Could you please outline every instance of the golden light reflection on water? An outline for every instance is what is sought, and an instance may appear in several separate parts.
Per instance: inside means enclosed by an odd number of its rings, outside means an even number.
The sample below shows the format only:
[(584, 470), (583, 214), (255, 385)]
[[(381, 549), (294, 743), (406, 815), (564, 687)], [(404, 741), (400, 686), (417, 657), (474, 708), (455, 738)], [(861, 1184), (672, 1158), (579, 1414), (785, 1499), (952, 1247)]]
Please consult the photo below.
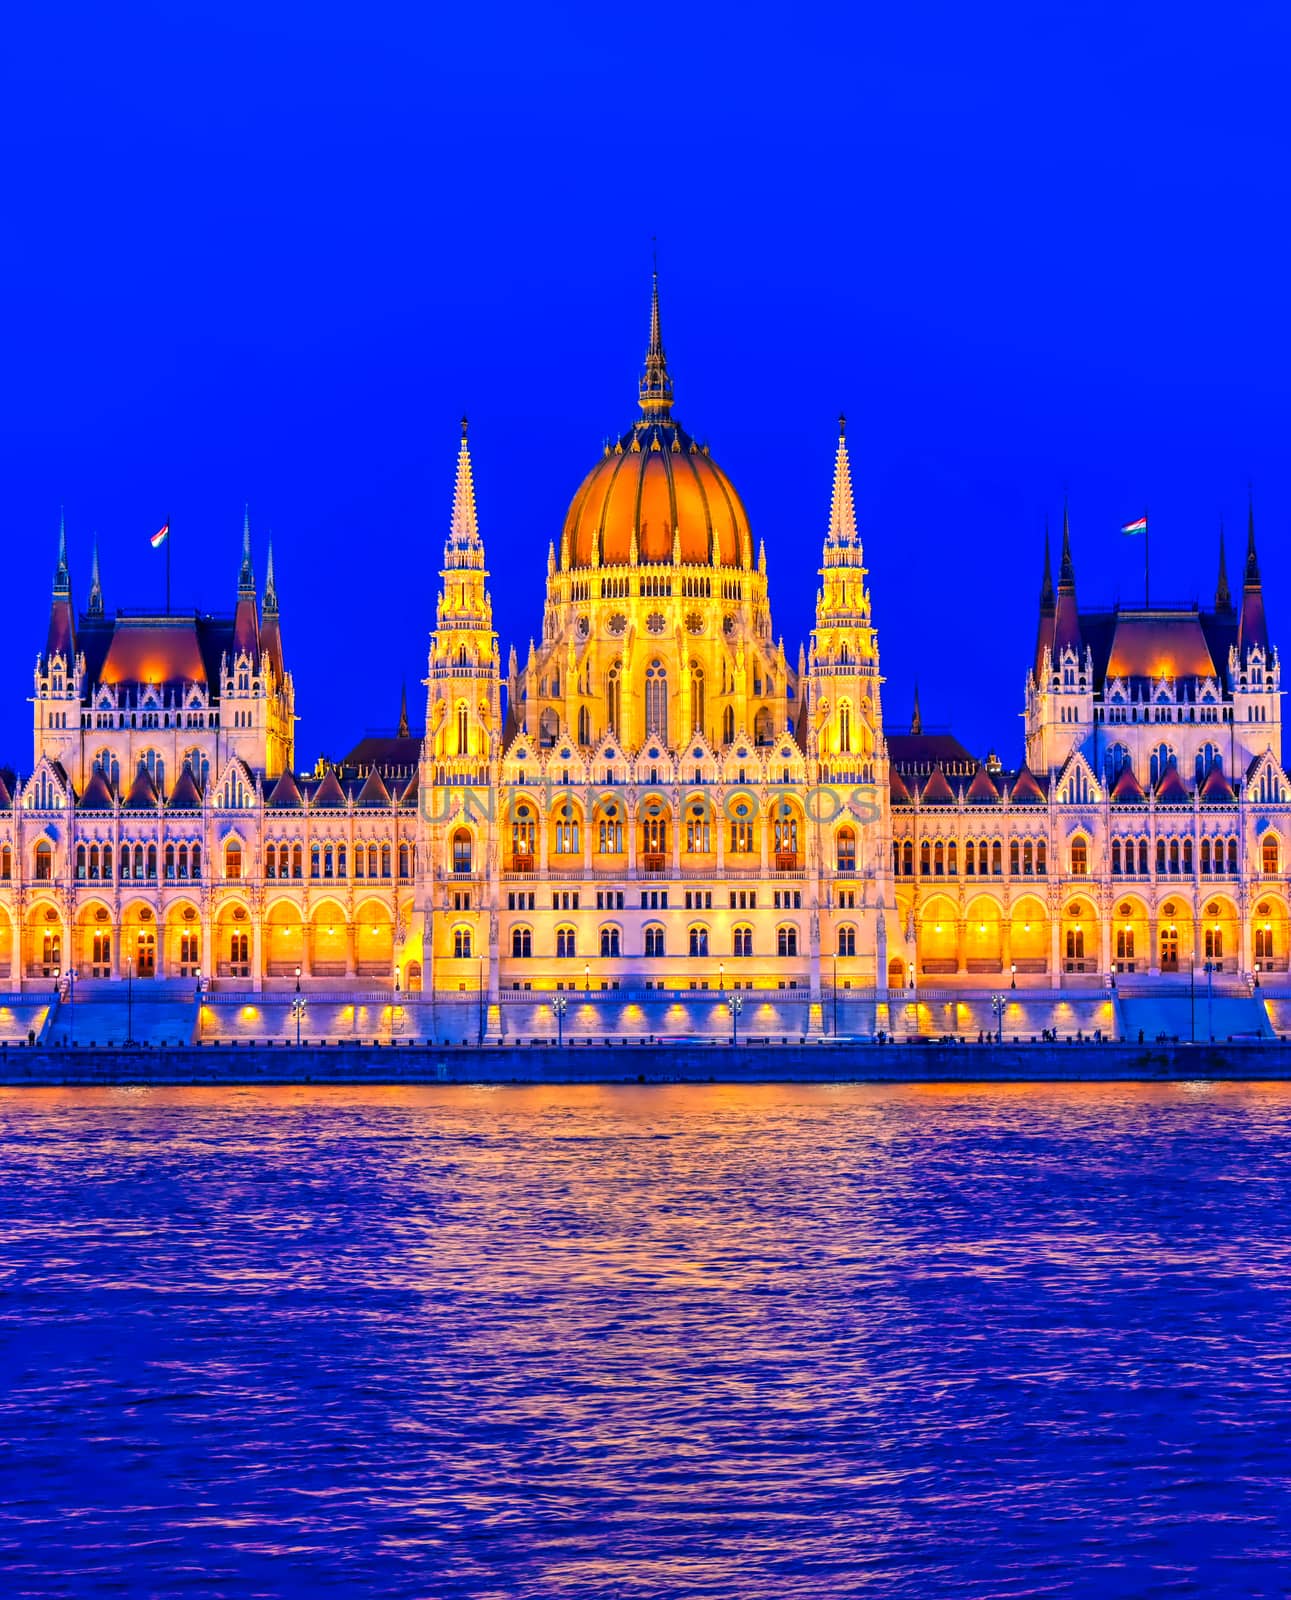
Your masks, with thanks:
[(42, 1571), (164, 1593), (179, 1569), (219, 1576), (186, 1592), (426, 1593), (426, 1571), (445, 1594), (819, 1595), (849, 1592), (839, 1572), (888, 1595), (1036, 1593), (1068, 1562), (1098, 1592), (1114, 1592), (1150, 1537), (1155, 1559), (1215, 1594), (1214, 1570), (1251, 1593), (1278, 1534), (1277, 1486), (1291, 1476), (1291, 1392), (1282, 1348), (1291, 1266), (1286, 1214), (1291, 1087), (1227, 1085), (783, 1085), (267, 1087), (0, 1090), (0, 1338), (11, 1353), (0, 1399), (0, 1492), (20, 1583), (39, 1593)]

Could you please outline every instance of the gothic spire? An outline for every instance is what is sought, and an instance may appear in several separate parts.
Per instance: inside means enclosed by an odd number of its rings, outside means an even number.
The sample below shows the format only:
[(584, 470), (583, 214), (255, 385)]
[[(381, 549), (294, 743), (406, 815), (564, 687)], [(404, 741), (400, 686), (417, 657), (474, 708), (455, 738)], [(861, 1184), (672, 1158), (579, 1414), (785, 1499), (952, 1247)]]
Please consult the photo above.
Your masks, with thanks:
[(1048, 521), (1046, 516), (1044, 538), (1044, 563), (1040, 603), (1042, 611), (1053, 611), (1055, 600), (1051, 566), (1050, 537)]
[(827, 544), (854, 546), (858, 540), (850, 466), (845, 437), (846, 417), (840, 414), (838, 442), (835, 463), (829, 527)]
[(409, 737), (409, 730), (406, 681), (402, 686), (400, 715), (398, 729), (398, 737), (405, 739)]
[(68, 562), (64, 511), (60, 506), (60, 514), (58, 552), (54, 582), (54, 593), (59, 594), (70, 594), (70, 570)]
[(1059, 588), (1074, 591), (1075, 584), (1074, 569), (1070, 543), (1069, 510), (1064, 502), (1062, 548), (1060, 561)]
[(89, 615), (103, 615), (103, 600), (101, 587), (97, 533), (93, 535), (91, 579), (87, 607)]
[(1226, 567), (1225, 538), (1224, 524), (1221, 518), (1219, 538), (1219, 560), (1217, 584), (1215, 598), (1215, 612), (1231, 613), (1233, 606)]
[(910, 733), (914, 735), (921, 735), (923, 731), (918, 684), (916, 679), (914, 687), (913, 706)]
[(647, 419), (666, 422), (673, 402), (673, 386), (667, 367), (661, 335), (657, 265), (652, 275), (650, 334), (644, 372), (639, 384), (639, 405)]
[(239, 596), (255, 596), (255, 583), (251, 552), (251, 539), (249, 521), (249, 502), (244, 507), (244, 519), (241, 566), (239, 576)]
[(264, 599), (262, 609), (265, 616), (276, 615), (278, 611), (278, 600), (275, 581), (272, 536), (268, 541), (266, 577)]
[(1248, 534), (1244, 580), (1244, 587), (1259, 587), (1261, 582), (1256, 549), (1253, 510), (1253, 492), (1248, 502)]
[(461, 420), (461, 437), (456, 467), (450, 534), (450, 544), (457, 547), (473, 547), (480, 543), (473, 477), (473, 471), (467, 436), (469, 425), (464, 415)]

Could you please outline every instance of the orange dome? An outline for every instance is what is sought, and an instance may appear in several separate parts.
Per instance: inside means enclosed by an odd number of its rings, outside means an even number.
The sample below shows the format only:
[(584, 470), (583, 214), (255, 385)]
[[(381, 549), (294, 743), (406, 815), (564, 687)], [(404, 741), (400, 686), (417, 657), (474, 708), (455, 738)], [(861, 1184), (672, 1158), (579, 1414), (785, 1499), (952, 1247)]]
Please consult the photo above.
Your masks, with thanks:
[(644, 420), (616, 443), (583, 481), (566, 518), (562, 548), (569, 567), (629, 564), (635, 536), (636, 559), (642, 563), (671, 563), (676, 543), (681, 563), (739, 567), (752, 558), (751, 538), (746, 511), (728, 478), (677, 424), (669, 420)]
[(672, 418), (673, 389), (662, 346), (656, 276), (652, 293), (650, 341), (638, 398), (643, 417), (610, 448), (582, 484), (567, 514), (562, 541), (562, 564), (571, 568), (630, 564), (634, 549), (639, 563), (670, 563), (675, 555), (684, 564), (736, 567), (752, 564), (752, 542), (746, 512), (727, 476)]

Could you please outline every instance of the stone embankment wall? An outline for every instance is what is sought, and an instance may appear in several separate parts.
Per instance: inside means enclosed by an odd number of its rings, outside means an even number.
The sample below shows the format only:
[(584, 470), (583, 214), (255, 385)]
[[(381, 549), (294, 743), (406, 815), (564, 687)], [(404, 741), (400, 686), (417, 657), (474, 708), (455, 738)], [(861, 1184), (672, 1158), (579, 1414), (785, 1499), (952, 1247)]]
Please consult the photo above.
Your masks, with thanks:
[(296, 1083), (535, 1083), (700, 1081), (745, 1082), (975, 1082), (1163, 1081), (1182, 1079), (1291, 1079), (1291, 1048), (1277, 1043), (1163, 1044), (953, 1045), (931, 1044), (650, 1045), (642, 1042), (616, 1046), (564, 1045), (462, 1047), (346, 1044), (321, 1047), (211, 1045), (164, 1048), (0, 1048), (0, 1083), (7, 1085), (135, 1085)]

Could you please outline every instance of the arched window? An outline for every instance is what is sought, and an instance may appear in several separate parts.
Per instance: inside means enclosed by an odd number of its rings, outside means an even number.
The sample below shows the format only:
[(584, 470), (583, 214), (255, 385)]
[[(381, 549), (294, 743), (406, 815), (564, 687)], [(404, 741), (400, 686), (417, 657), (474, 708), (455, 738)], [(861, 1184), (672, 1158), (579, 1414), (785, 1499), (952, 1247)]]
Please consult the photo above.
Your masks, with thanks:
[(104, 748), (97, 752), (92, 763), (93, 768), (99, 771), (113, 789), (118, 789), (120, 782), (120, 771), (118, 758), (108, 749)]
[(723, 729), (722, 736), (724, 745), (728, 745), (735, 740), (735, 716), (733, 706), (727, 705), (723, 713)]
[(708, 808), (703, 802), (695, 802), (690, 805), (687, 812), (686, 829), (686, 849), (688, 853), (709, 853), (711, 848), (711, 838)]
[(608, 727), (617, 737), (621, 737), (621, 668), (619, 663), (615, 662), (609, 671), (606, 688), (606, 710)]
[(199, 788), (204, 790), (209, 778), (209, 760), (200, 748), (194, 747), (185, 752), (182, 764), (188, 768)]
[(164, 848), (163, 859), (163, 876), (168, 881), (173, 881), (176, 875), (175, 856), (175, 850), (173, 845), (168, 843)]
[(581, 850), (579, 824), (577, 814), (570, 802), (566, 799), (558, 808), (556, 814), (557, 819), (555, 829), (555, 849), (557, 855), (577, 855)]
[(401, 842), (399, 846), (399, 876), (402, 881), (407, 881), (412, 877), (411, 865), (411, 848), (407, 842)]
[[(668, 847), (667, 836), (667, 816), (662, 804), (655, 799), (646, 804), (642, 823), (643, 853), (648, 857), (657, 858), (666, 853)], [(657, 870), (657, 867), (651, 867), (647, 862), (647, 870)]]
[(646, 735), (666, 742), (668, 735), (668, 690), (666, 670), (661, 662), (655, 659), (647, 666), (645, 692)]
[(1238, 841), (1236, 837), (1230, 837), (1227, 842), (1227, 871), (1229, 875), (1236, 875), (1238, 871)]
[(461, 701), (457, 706), (456, 717), (456, 754), (465, 755), (469, 753), (469, 733), (468, 710), (466, 703)]
[(473, 849), (472, 836), (467, 828), (457, 828), (452, 835), (452, 869), (454, 873), (468, 874), (472, 871)]
[(163, 792), (165, 783), (165, 761), (159, 752), (153, 749), (147, 749), (142, 758), (142, 763), (147, 769), (159, 792)]
[(694, 666), (691, 672), (691, 726), (693, 732), (703, 732), (705, 711), (704, 694), (704, 675), (702, 667)]
[(1206, 960), (1219, 961), (1223, 960), (1223, 933), (1222, 928), (1218, 922), (1206, 923), (1204, 930), (1204, 952)]
[(303, 878), (303, 848), (299, 843), (292, 846), (292, 864), (291, 877), (297, 881)]
[(511, 953), (513, 958), (520, 959), (528, 959), (532, 957), (532, 931), (526, 927), (517, 927), (512, 929)]
[(760, 746), (768, 745), (774, 742), (774, 727), (771, 712), (764, 706), (759, 708), (755, 715), (753, 728), (755, 745)]
[(1083, 837), (1078, 835), (1072, 841), (1070, 849), (1070, 870), (1074, 876), (1083, 876), (1088, 874), (1088, 843)]
[(517, 807), (512, 824), (512, 850), (514, 856), (532, 858), (535, 848), (536, 827), (534, 810), (527, 802), (521, 802)]
[(856, 834), (850, 826), (845, 826), (838, 831), (836, 838), (836, 849), (837, 871), (844, 873), (854, 873), (856, 869)]
[(753, 931), (750, 926), (744, 925), (735, 927), (733, 934), (733, 953), (735, 957), (746, 958), (753, 957)]
[(576, 939), (576, 930), (572, 927), (559, 927), (556, 933), (556, 954), (558, 959), (573, 959), (577, 956)]
[(147, 848), (146, 861), (146, 872), (148, 880), (155, 881), (157, 877), (157, 848), (155, 844), (149, 844)]
[(75, 875), (78, 880), (84, 880), (87, 875), (87, 848), (83, 843), (77, 846), (75, 862)]
[(0, 847), (0, 880), (8, 881), (12, 879), (12, 853), (10, 845), (6, 844)]
[(798, 820), (795, 814), (776, 818), (774, 826), (775, 849), (777, 854), (796, 854), (798, 850)]
[(1122, 845), (1120, 839), (1112, 840), (1111, 849), (1111, 872), (1115, 875), (1120, 875), (1122, 871)]
[(616, 958), (620, 956), (621, 950), (620, 930), (616, 927), (607, 927), (600, 929), (599, 943), (600, 955), (604, 958)]
[(931, 876), (932, 865), (931, 860), (931, 843), (925, 839), (920, 843), (920, 876)]
[(1175, 754), (1168, 745), (1161, 743), (1152, 753), (1150, 760), (1150, 772), (1152, 785), (1155, 786), (1165, 775), (1169, 770), (1177, 765), (1177, 760)]
[(621, 810), (616, 802), (609, 802), (600, 815), (598, 831), (598, 849), (601, 854), (621, 854), (623, 850), (623, 830)]
[(1109, 747), (1104, 757), (1104, 769), (1107, 782), (1110, 787), (1125, 769), (1131, 766), (1131, 757), (1128, 748), (1123, 744), (1117, 743)]
[(840, 704), (839, 713), (839, 752), (844, 753), (851, 753), (851, 707), (849, 702), (844, 701)]
[(752, 804), (747, 800), (741, 797), (734, 800), (731, 806), (732, 815), (730, 827), (730, 853), (735, 854), (751, 854), (756, 846), (755, 826)]
[(856, 953), (856, 928), (849, 925), (842, 927), (838, 930), (837, 953), (840, 957), (854, 957)]
[(644, 955), (648, 958), (662, 958), (665, 953), (665, 932), (662, 926), (648, 926), (644, 933)]
[[(202, 849), (201, 845), (196, 843), (192, 845), (190, 854), (191, 876), (193, 880), (201, 880), (201, 865)], [(105, 848), (105, 875), (110, 875), (110, 852)]]
[(311, 879), (317, 879), (321, 877), (321, 846), (315, 842), (311, 845), (310, 860), (310, 873)]
[(589, 712), (586, 706), (579, 708), (577, 720), (577, 742), (583, 747), (591, 744), (591, 728)]
[(335, 878), (335, 853), (333, 844), (327, 843), (324, 847), (324, 863), (323, 876), (327, 879)]
[(784, 925), (777, 929), (777, 953), (779, 957), (796, 957), (798, 953), (798, 931), (795, 925)]
[(689, 954), (691, 958), (707, 957), (709, 952), (708, 929), (702, 926), (694, 926), (689, 929), (688, 938)]
[(228, 841), (225, 848), (225, 878), (231, 880), (239, 880), (242, 876), (242, 846), (238, 840), (234, 839)]
[(41, 840), (36, 844), (34, 854), (34, 876), (37, 881), (50, 881), (52, 877), (52, 847), (47, 841)]
[(469, 959), (472, 955), (472, 934), (470, 929), (466, 927), (456, 927), (453, 934), (453, 954), (455, 959)]
[(1263, 873), (1267, 875), (1276, 875), (1279, 870), (1279, 849), (1277, 836), (1266, 832), (1261, 845), (1261, 861)]
[(903, 875), (908, 876), (913, 876), (913, 840), (905, 840), (903, 846)]

